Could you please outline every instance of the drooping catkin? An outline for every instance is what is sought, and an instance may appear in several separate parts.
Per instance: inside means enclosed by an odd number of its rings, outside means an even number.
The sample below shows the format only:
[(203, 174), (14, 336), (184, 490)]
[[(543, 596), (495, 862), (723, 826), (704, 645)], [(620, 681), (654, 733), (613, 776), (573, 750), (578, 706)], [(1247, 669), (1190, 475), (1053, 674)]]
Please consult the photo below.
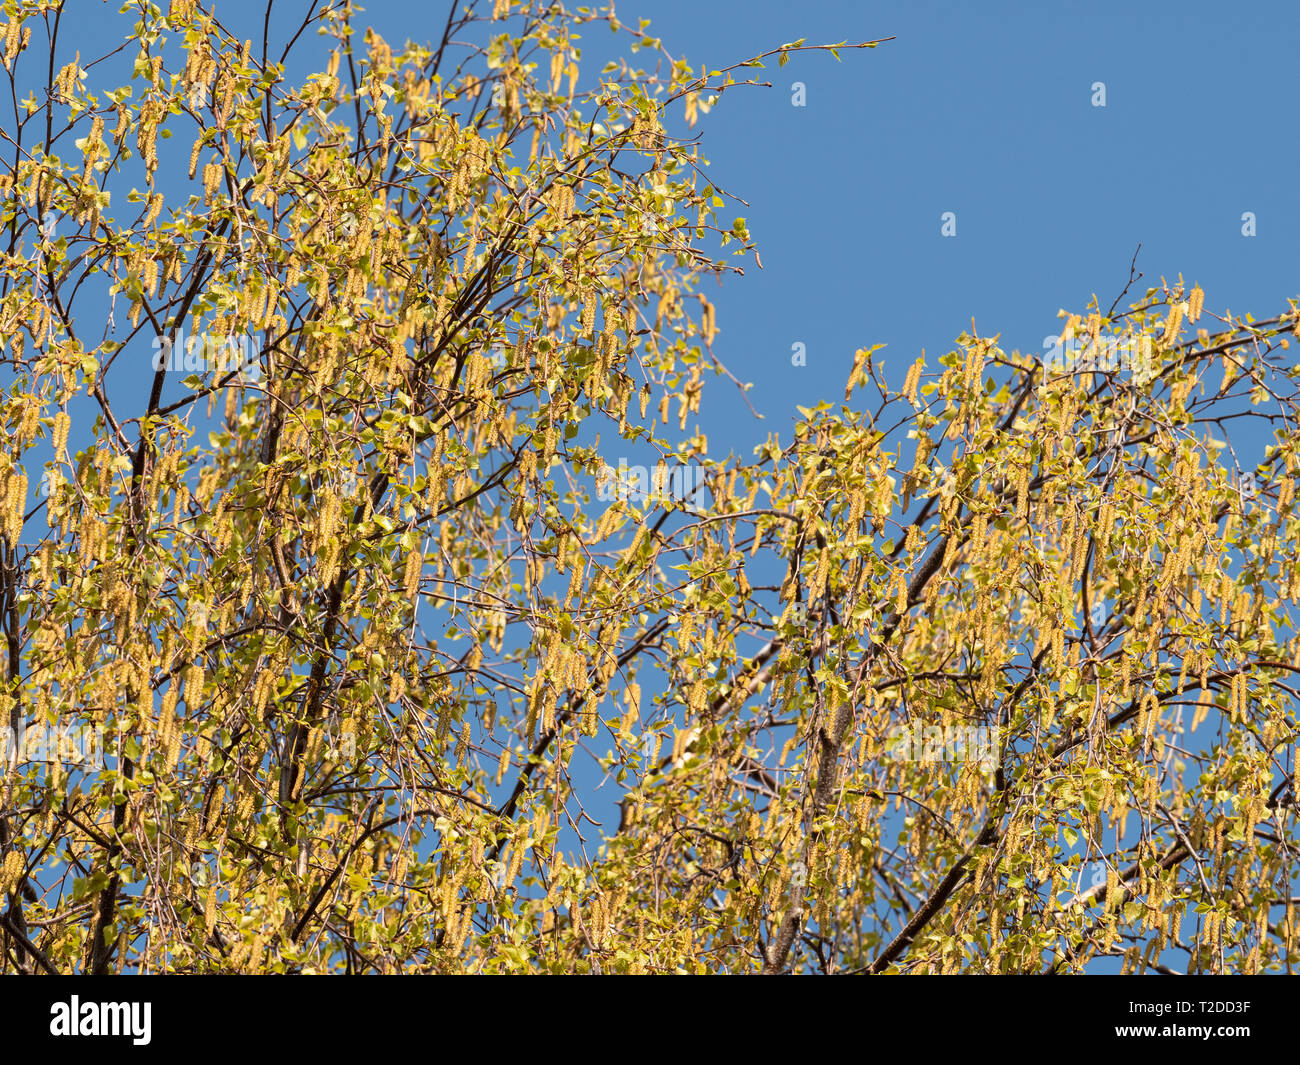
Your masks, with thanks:
[(1181, 306), (1174, 306), (1170, 311), (1161, 342), (1165, 346), (1171, 346), (1177, 339), (1181, 328), (1183, 313)]
[(903, 393), (915, 407), (918, 402), (917, 391), (923, 368), (923, 360), (917, 360), (909, 369), (903, 388)]
[(6, 69), (9, 69), (20, 48), (21, 21), (17, 18), (13, 18), (7, 23), (4, 39), (4, 62)]
[(0, 895), (6, 894), (16, 886), (21, 878), (24, 865), (23, 855), (17, 850), (11, 850), (5, 855), (3, 867), (0, 871)]

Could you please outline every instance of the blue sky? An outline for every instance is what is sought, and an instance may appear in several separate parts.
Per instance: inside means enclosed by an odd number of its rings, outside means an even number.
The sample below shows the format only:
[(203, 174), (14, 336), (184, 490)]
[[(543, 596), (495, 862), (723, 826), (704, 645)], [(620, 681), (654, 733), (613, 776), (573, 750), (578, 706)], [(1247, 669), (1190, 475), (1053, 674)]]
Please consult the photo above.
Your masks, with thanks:
[[(974, 320), (982, 334), (1000, 333), (1005, 347), (1040, 350), (1044, 336), (1059, 331), (1058, 308), (1080, 311), (1094, 292), (1108, 305), (1123, 287), (1137, 243), (1146, 284), (1182, 275), (1203, 285), (1210, 307), (1269, 316), (1300, 291), (1295, 254), (1300, 228), (1297, 140), (1284, 132), (1293, 125), (1300, 69), (1284, 57), (1295, 54), (1300, 28), (1292, 5), (1155, 4), (1138, 13), (1117, 4), (784, 3), (720, 4), (661, 2), (643, 5), (669, 48), (716, 66), (803, 36), (813, 43), (898, 37), (872, 51), (844, 52), (842, 63), (820, 53), (801, 53), (767, 72), (774, 88), (729, 91), (700, 125), (716, 182), (751, 203), (748, 218), (766, 268), (727, 282), (717, 297), (721, 356), (740, 377), (755, 381), (752, 399), (786, 438), (793, 406), (840, 395), (854, 348), (883, 342), (891, 380), (924, 349), (938, 355)], [(807, 344), (807, 367), (790, 366), (790, 345)], [(957, 236), (939, 234), (945, 210), (957, 213)], [(1255, 212), (1257, 236), (1241, 236), (1241, 215)], [(791, 83), (806, 85), (806, 107), (791, 106)], [(1106, 83), (1106, 107), (1093, 107), (1092, 84)]]

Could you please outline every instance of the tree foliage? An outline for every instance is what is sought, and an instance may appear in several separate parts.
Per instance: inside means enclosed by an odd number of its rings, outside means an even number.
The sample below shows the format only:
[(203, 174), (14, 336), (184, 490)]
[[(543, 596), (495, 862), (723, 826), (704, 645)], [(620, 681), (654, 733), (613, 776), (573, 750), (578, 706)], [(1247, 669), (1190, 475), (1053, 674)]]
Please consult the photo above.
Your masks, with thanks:
[[(705, 378), (731, 375), (711, 351), (719, 328), (700, 282), (741, 270), (755, 246), (709, 178), (691, 127), (716, 96), (800, 41), (726, 70), (696, 70), (611, 13), (505, 1), (454, 11), (439, 42), (397, 48), (358, 26), (350, 0), (319, 5), (278, 39), (241, 40), (194, 0), (130, 4), (119, 86), (90, 90), (91, 63), (59, 51), (60, 3), (11, 3), (4, 52), (17, 117), (4, 136), (0, 334), (5, 342), (0, 599), (8, 734), (102, 735), (98, 762), (14, 757), (2, 784), (3, 966), (26, 971), (277, 972), (1070, 971), (1112, 954), (1128, 966), (1247, 972), (1295, 965), (1294, 726), (1295, 376), (1284, 355), (1298, 307), (1263, 321), (1214, 315), (1182, 281), (1150, 289), (1128, 309), (1066, 315), (1063, 339), (1150, 353), (1138, 364), (1060, 371), (979, 335), (888, 380), (874, 348), (858, 352), (842, 405), (823, 403), (744, 459), (711, 455), (699, 419)], [(669, 471), (702, 470), (703, 492), (604, 493), (612, 441)], [(582, 35), (614, 29), (630, 50), (579, 91)], [(1270, 438), (1247, 492), (1228, 429), (1256, 421)], [(324, 69), (296, 82), (288, 56), (320, 35)], [(24, 63), (43, 90), (22, 98)]]

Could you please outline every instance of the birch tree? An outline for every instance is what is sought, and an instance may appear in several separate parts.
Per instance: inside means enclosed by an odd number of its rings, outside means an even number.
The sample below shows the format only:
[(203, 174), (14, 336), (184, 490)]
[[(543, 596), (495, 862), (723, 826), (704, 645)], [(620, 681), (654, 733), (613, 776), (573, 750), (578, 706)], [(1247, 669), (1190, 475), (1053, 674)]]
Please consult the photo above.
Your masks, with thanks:
[[(3, 44), (15, 118), (5, 124), (0, 273), (3, 718), (7, 725), (0, 833), (3, 967), (22, 972), (1061, 972), (1116, 956), (1127, 970), (1260, 971), (1295, 965), (1294, 726), (1295, 383), (1285, 350), (1300, 321), (1296, 303), (1262, 321), (1214, 314), (1202, 289), (1179, 281), (1062, 316), (1061, 360), (1001, 349), (997, 337), (962, 336), (934, 367), (859, 350), (841, 403), (821, 403), (745, 457), (709, 452), (703, 389), (739, 383), (713, 351), (721, 326), (702, 284), (759, 263), (745, 218), (708, 176), (693, 127), (716, 99), (796, 51), (875, 47), (790, 43), (728, 69), (691, 68), (637, 21), (513, 0), (457, 7), (436, 40), (397, 47), (365, 27), (350, 0), (312, 5), (300, 23), (241, 40), (201, 2), (126, 5), (121, 40), (100, 60), (64, 55), (60, 2), (10, 3)], [(582, 36), (616, 31), (625, 60), (580, 72)], [(638, 490), (608, 486), (618, 455), (648, 456)], [(1254, 422), (1269, 447), (1251, 464), (1233, 441)], [(305, 51), (321, 69), (296, 84), (287, 58)]]

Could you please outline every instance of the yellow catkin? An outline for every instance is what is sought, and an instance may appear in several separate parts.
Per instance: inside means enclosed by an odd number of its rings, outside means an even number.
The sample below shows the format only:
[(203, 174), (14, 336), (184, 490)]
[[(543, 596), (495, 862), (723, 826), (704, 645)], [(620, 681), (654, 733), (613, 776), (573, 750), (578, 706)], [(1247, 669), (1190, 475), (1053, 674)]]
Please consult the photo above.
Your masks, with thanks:
[(707, 345), (711, 345), (717, 334), (716, 319), (716, 312), (714, 306), (701, 296), (702, 311), (701, 320), (701, 332)]
[(910, 367), (904, 384), (903, 393), (914, 406), (918, 403), (917, 391), (923, 367), (923, 361), (919, 360)]
[(1148, 692), (1145, 696), (1140, 711), (1140, 719), (1143, 723), (1143, 728), (1145, 748), (1149, 750), (1155, 724), (1159, 716), (1160, 707), (1158, 696), (1153, 692)]
[(15, 17), (7, 23), (4, 41), (4, 58), (6, 69), (10, 67), (19, 50), (20, 42), (21, 21)]
[(417, 595), (423, 566), (423, 557), (421, 551), (413, 550), (408, 555), (406, 564), (404, 588), (405, 594), (408, 599), (412, 599)]
[(1118, 870), (1111, 864), (1107, 871), (1107, 881), (1105, 905), (1108, 910), (1116, 908), (1121, 901), (1120, 880)]
[(819, 556), (817, 568), (810, 586), (810, 595), (814, 598), (820, 596), (825, 589), (830, 570), (830, 550), (823, 550)]
[(67, 461), (67, 453), (66, 449), (70, 425), (70, 416), (64, 411), (60, 411), (55, 415), (52, 441), (56, 457), (59, 461)]
[[(160, 214), (164, 203), (164, 197), (162, 193), (156, 193), (151, 196), (148, 210), (143, 220), (143, 225), (147, 226), (151, 225), (156, 221)], [(157, 263), (155, 260), (153, 264), (156, 270)]]
[(219, 786), (215, 795), (213, 796), (204, 825), (204, 834), (211, 834), (220, 816), (222, 803), (224, 796), (224, 786)]
[(204, 166), (203, 175), (203, 182), (205, 198), (210, 200), (215, 193), (220, 184), (223, 172), (222, 167), (216, 163), (210, 163)]
[(6, 528), (6, 533), (12, 543), (16, 543), (22, 530), (25, 503), (27, 498), (27, 478), (25, 474), (20, 474), (11, 478), (9, 482), (8, 513)]
[(5, 857), (2, 871), (0, 871), (0, 895), (7, 893), (18, 884), (23, 872), (24, 862), (21, 852), (12, 849)]
[(1161, 341), (1163, 346), (1170, 346), (1177, 340), (1181, 327), (1183, 312), (1181, 307), (1177, 306), (1171, 309)]

